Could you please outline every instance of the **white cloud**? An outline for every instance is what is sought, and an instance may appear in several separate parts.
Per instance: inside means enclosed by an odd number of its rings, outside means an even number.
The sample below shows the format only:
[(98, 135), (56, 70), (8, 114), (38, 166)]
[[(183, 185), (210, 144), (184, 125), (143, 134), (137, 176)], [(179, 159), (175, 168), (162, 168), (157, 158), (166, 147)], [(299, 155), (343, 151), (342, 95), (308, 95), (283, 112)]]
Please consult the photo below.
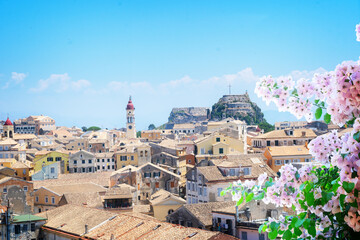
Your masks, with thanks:
[(300, 78), (311, 79), (312, 79), (315, 73), (323, 73), (328, 71), (321, 67), (311, 71), (305, 70), (301, 71), (297, 70), (292, 71), (289, 75), (293, 77), (294, 80), (299, 80)]
[(27, 76), (27, 74), (23, 73), (12, 72), (11, 75), (11, 79), (5, 83), (5, 85), (1, 88), (6, 89), (12, 85), (17, 85), (23, 82), (23, 81)]
[(38, 81), (38, 86), (36, 87), (30, 88), (31, 93), (32, 92), (41, 92), (50, 88), (55, 91), (58, 92), (62, 92), (68, 90), (80, 90), (88, 87), (92, 84), (87, 80), (82, 79), (77, 81), (71, 81), (71, 80), (70, 76), (66, 73), (62, 74), (51, 74), (50, 77), (46, 79), (42, 79)]
[(71, 83), (72, 88), (75, 90), (81, 90), (81, 89), (89, 87), (91, 84), (88, 80), (82, 79), (80, 79), (80, 80), (72, 82)]
[(21, 83), (26, 77), (27, 75), (24, 73), (22, 73), (12, 72), (12, 77), (11, 77), (13, 81), (17, 84)]

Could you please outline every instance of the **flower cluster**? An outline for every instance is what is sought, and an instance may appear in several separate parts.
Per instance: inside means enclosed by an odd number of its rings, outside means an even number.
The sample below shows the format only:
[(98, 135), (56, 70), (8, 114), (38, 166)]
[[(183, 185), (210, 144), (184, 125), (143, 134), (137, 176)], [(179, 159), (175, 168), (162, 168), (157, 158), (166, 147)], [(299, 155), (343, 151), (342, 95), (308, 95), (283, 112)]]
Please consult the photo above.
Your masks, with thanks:
[(322, 109), (326, 109), (328, 115), (331, 115), (333, 123), (343, 125), (347, 122), (360, 114), (360, 62), (346, 61), (336, 67), (335, 71), (322, 74), (315, 74), (312, 80), (305, 79), (301, 79), (295, 83), (291, 77), (286, 77), (275, 78), (268, 76), (261, 78), (257, 84), (255, 89), (255, 93), (269, 104), (270, 102), (274, 102), (280, 111), (288, 111), (298, 118), (305, 117), (307, 121), (313, 120), (313, 113), (314, 107), (320, 108), (320, 118)]
[[(268, 76), (261, 78), (254, 91), (268, 103), (274, 102), (281, 111), (288, 111), (299, 118), (305, 117), (308, 121), (312, 120), (314, 115), (318, 120), (322, 115), (322, 111), (326, 110), (324, 117), (325, 122), (332, 122), (341, 126), (348, 124), (353, 125), (353, 129), (342, 134), (332, 131), (325, 135), (319, 136), (311, 141), (308, 146), (310, 152), (318, 164), (316, 168), (308, 164), (298, 169), (289, 164), (282, 166), (279, 172), (280, 176), (275, 179), (271, 178), (264, 183), (267, 175), (261, 175), (257, 181), (236, 182), (238, 191), (233, 191), (233, 198), (239, 205), (243, 201), (262, 200), (266, 203), (272, 203), (279, 207), (292, 208), (297, 214), (293, 216), (282, 216), (278, 219), (269, 219), (267, 223), (260, 226), (259, 231), (267, 231), (271, 240), (281, 235), (283, 239), (301, 238), (344, 239), (358, 239), (360, 232), (360, 61), (345, 61), (337, 66), (334, 71), (321, 74), (315, 74), (311, 80), (301, 79), (296, 82), (290, 77), (283, 77), (275, 78)], [(360, 41), (360, 24), (356, 26), (357, 40)]]

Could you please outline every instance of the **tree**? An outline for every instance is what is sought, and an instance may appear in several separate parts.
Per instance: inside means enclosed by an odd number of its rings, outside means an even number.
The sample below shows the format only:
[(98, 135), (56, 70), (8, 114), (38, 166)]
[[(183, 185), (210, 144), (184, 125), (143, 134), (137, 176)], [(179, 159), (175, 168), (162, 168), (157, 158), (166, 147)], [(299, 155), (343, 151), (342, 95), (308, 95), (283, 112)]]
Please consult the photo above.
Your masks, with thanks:
[(101, 130), (101, 128), (96, 126), (92, 126), (88, 128), (87, 131), (97, 131)]
[(87, 132), (88, 130), (89, 129), (85, 126), (83, 126), (82, 129), (83, 132)]
[(150, 124), (148, 127), (148, 130), (154, 130), (156, 128), (154, 124)]
[[(243, 201), (262, 200), (266, 203), (273, 203), (279, 207), (292, 208), (296, 214), (289, 216), (282, 216), (277, 219), (270, 219), (259, 227), (259, 232), (267, 231), (270, 239), (281, 237), (285, 239), (360, 239), (360, 118), (360, 62), (346, 61), (337, 66), (334, 71), (315, 75), (312, 80), (302, 79), (296, 82), (290, 77), (273, 78), (267, 75), (259, 80), (254, 91), (268, 103), (274, 102), (281, 111), (288, 111), (299, 118), (305, 117), (309, 121), (322, 118), (327, 124), (331, 122), (340, 126), (353, 126), (353, 130), (345, 133), (341, 136), (335, 131), (317, 137), (308, 144), (309, 150), (316, 161), (323, 166), (317, 166), (305, 165), (298, 169), (290, 164), (284, 165), (280, 170), (280, 177), (266, 181), (267, 177), (266, 173), (260, 176), (257, 181), (237, 182), (226, 191), (231, 191), (239, 206)], [(360, 41), (360, 24), (356, 26), (357, 40)]]
[(141, 131), (137, 131), (136, 136), (137, 138), (141, 138)]

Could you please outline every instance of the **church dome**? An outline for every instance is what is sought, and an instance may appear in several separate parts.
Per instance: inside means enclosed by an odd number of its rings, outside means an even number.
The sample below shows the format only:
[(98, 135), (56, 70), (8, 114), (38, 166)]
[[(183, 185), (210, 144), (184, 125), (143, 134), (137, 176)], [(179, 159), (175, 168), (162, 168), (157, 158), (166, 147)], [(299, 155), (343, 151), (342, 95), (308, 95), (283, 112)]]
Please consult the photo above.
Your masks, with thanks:
[(6, 119), (8, 120), (6, 120), (4, 125), (13, 125), (9, 118)]
[(133, 104), (131, 100), (131, 98), (130, 98), (127, 105), (126, 110), (134, 110), (135, 109)]

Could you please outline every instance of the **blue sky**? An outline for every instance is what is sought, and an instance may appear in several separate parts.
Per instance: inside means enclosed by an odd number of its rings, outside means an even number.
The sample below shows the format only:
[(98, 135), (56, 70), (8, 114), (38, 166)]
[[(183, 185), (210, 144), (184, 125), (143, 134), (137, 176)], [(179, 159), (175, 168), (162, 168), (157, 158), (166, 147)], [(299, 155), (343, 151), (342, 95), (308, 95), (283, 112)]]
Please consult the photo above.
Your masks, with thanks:
[(232, 83), (232, 93), (240, 94), (248, 90), (252, 99), (260, 106), (270, 122), (295, 119), (286, 114), (278, 114), (274, 105), (267, 106), (253, 94), (255, 82), (259, 77), (269, 74), (275, 76), (293, 74), (297, 77), (310, 77), (315, 71), (332, 70), (343, 60), (355, 60), (359, 58), (360, 43), (355, 41), (355, 25), (360, 22), (360, 1), (174, 1), (84, 1), (32, 1), (0, 0), (0, 118), (5, 120), (7, 113), (13, 119), (35, 114), (49, 115), (55, 119), (58, 125), (75, 126), (97, 125), (106, 128), (121, 127), (125, 125), (125, 108), (129, 95), (132, 95), (136, 110), (137, 129), (145, 129), (151, 123), (158, 125), (166, 122), (172, 107), (199, 106), (209, 107), (228, 91), (227, 84)]

